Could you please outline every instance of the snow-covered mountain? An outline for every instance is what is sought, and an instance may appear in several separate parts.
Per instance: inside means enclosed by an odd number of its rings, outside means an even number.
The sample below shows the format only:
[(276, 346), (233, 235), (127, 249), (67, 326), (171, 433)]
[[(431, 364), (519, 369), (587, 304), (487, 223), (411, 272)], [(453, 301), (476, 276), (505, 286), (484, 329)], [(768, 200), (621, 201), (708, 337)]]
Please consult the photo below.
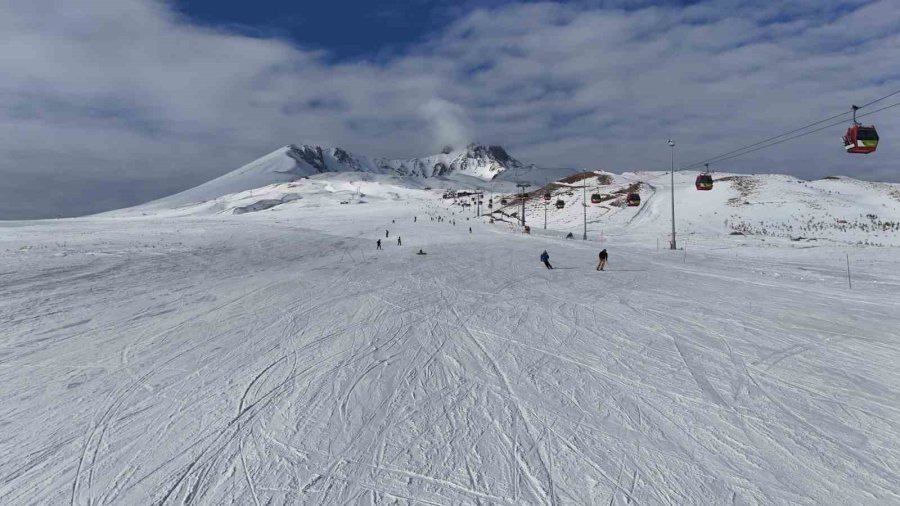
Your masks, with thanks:
[(385, 170), (406, 176), (427, 177), (444, 176), (452, 174), (459, 174), (472, 176), (484, 180), (492, 180), (507, 170), (525, 168), (524, 164), (508, 154), (502, 146), (488, 146), (476, 144), (472, 144), (463, 149), (455, 149), (451, 147), (447, 147), (439, 154), (422, 158), (416, 158), (404, 160), (397, 160), (377, 159), (376, 163)]
[[(580, 172), (575, 169), (546, 169), (521, 163), (500, 147), (474, 144), (458, 150), (448, 148), (438, 155), (404, 160), (369, 158), (338, 148), (290, 145), (198, 187), (139, 207), (110, 213), (116, 215), (152, 215), (241, 214), (285, 207), (323, 207), (388, 200), (438, 200), (444, 189), (479, 189), (494, 196), (492, 209), (497, 219), (517, 222), (522, 208), (515, 183), (528, 182), (535, 188), (526, 201), (526, 221), (542, 229), (546, 218), (548, 231), (582, 231), (586, 217), (589, 233), (666, 244), (671, 230), (671, 192), (668, 172)], [(810, 181), (774, 174), (745, 175), (717, 173), (713, 191), (696, 191), (693, 184), (694, 172), (680, 172), (675, 175), (676, 227), (679, 236), (693, 241), (730, 236), (789, 241), (798, 245), (829, 243), (872, 245), (900, 245), (900, 184), (866, 182), (844, 177)], [(643, 200), (639, 207), (625, 207), (625, 194), (636, 190)], [(586, 182), (587, 210), (583, 210), (582, 182)], [(546, 204), (542, 197), (549, 191), (552, 200)], [(591, 202), (589, 196), (598, 194), (598, 202)]]
[(139, 207), (144, 208), (172, 208), (214, 200), (227, 195), (243, 192), (275, 184), (292, 182), (302, 178), (325, 173), (341, 173), (345, 172), (390, 175), (407, 178), (424, 178), (462, 176), (488, 182), (509, 171), (526, 176), (527, 181), (542, 184), (552, 180), (559, 175), (559, 171), (551, 169), (542, 175), (542, 170), (534, 166), (527, 166), (510, 155), (500, 146), (472, 144), (462, 149), (446, 148), (440, 154), (419, 158), (396, 160), (384, 158), (373, 158), (353, 153), (338, 147), (325, 148), (318, 146), (292, 144), (281, 148), (220, 177), (193, 188)]

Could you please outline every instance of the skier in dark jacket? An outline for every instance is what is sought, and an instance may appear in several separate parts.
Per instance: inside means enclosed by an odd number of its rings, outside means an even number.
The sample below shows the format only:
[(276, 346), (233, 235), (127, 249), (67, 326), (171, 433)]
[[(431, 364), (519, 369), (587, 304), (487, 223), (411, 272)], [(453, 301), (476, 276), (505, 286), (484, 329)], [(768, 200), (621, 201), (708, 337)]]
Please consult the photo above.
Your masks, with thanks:
[(398, 236), (397, 241), (397, 245), (400, 246), (402, 245), (401, 238), (402, 237)]
[(381, 245), (381, 241), (379, 238), (376, 242), (376, 250), (380, 250), (382, 249)]
[(553, 269), (552, 265), (549, 262), (549, 255), (545, 249), (541, 254), (540, 258), (541, 262), (543, 262), (547, 269)]
[(389, 231), (387, 230), (386, 229), (385, 238), (388, 238), (389, 236)]
[(597, 267), (596, 271), (597, 270), (602, 272), (607, 264), (608, 257), (607, 249), (603, 249), (599, 254), (599, 259)]

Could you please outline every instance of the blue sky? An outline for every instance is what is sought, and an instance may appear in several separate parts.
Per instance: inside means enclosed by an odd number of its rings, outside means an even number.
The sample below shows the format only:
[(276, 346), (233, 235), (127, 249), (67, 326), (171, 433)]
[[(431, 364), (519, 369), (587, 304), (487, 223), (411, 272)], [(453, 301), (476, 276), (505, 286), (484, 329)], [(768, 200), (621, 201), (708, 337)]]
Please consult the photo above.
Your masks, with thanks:
[[(513, 2), (505, 0), (465, 0), (452, 2), (429, 0), (382, 0), (378, 1), (346, 0), (303, 2), (284, 0), (256, 0), (251, 2), (208, 0), (176, 0), (173, 4), (174, 8), (195, 23), (237, 31), (252, 36), (280, 36), (304, 47), (326, 50), (330, 59), (337, 60), (382, 58), (393, 53), (411, 49), (451, 22), (477, 9), (490, 9), (510, 4), (537, 3), (533, 1)], [(631, 2), (605, 2), (620, 9), (632, 10), (651, 5), (685, 6), (697, 3), (697, 0), (663, 1), (651, 2), (635, 0)], [(560, 2), (587, 7), (604, 2)]]
[(448, 7), (446, 2), (433, 2), (421, 0), (405, 1), (395, 0), (374, 2), (355, 1), (294, 2), (286, 0), (260, 0), (252, 2), (224, 2), (213, 0), (180, 0), (175, 3), (176, 8), (194, 22), (210, 26), (226, 27), (255, 36), (281, 36), (301, 46), (326, 50), (332, 59), (376, 58), (387, 53), (404, 50), (425, 38), (439, 26), (446, 17), (459, 15), (460, 9)]
[(338, 1), (300, 2), (285, 0), (259, 0), (251, 2), (204, 0), (179, 0), (174, 4), (176, 9), (198, 24), (232, 29), (253, 36), (281, 36), (300, 46), (326, 50), (332, 59), (374, 58), (386, 52), (402, 50), (424, 39), (441, 21), (442, 15), (452, 15), (453, 11), (441, 6), (441, 2), (415, 1)]
[[(328, 2), (169, 0), (36, 0), (0, 3), (0, 184), (0, 218), (73, 215), (139, 203), (197, 185), (289, 143), (337, 146), (370, 156), (409, 157), (433, 154), (443, 145), (476, 142), (501, 144), (520, 160), (541, 165), (613, 170), (665, 169), (669, 162), (665, 139), (676, 138), (678, 162), (699, 160), (834, 114), (900, 88), (900, 0), (694, 1), (690, 3), (613, 0), (534, 2), (471, 0), (467, 2)], [(900, 181), (899, 107), (872, 117), (884, 141), (876, 154), (857, 158), (842, 153), (840, 126), (715, 166), (720, 171), (789, 173), (806, 179), (841, 173), (864, 179)]]

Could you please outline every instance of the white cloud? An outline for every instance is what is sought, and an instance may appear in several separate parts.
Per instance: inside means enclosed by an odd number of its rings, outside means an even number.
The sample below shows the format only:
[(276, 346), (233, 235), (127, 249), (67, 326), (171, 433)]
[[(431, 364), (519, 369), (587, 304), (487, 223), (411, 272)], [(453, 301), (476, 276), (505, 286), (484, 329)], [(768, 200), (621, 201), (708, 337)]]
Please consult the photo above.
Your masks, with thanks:
[[(80, 2), (41, 1), (0, 3), (0, 175), (0, 216), (73, 214), (133, 203), (197, 184), (289, 142), (335, 145), (377, 156), (411, 156), (431, 153), (438, 144), (476, 140), (504, 144), (520, 159), (551, 165), (575, 165), (619, 170), (666, 167), (665, 138), (676, 137), (681, 161), (700, 159), (835, 113), (900, 88), (897, 62), (900, 58), (900, 5), (894, 0), (870, 2), (806, 1), (761, 6), (743, 2), (702, 2), (687, 8), (655, 7), (621, 10), (622, 2), (510, 4), (467, 12), (422, 45), (386, 59), (330, 64), (319, 53), (297, 48), (282, 40), (257, 38), (191, 25), (163, 3), (146, 0), (88, 0)], [(720, 169), (786, 172), (808, 177), (837, 173), (897, 180), (898, 109), (873, 117), (885, 141), (874, 156), (854, 158), (842, 153), (839, 127), (732, 161)]]
[(438, 98), (432, 98), (422, 108), (422, 114), (430, 124), (434, 136), (433, 145), (437, 150), (449, 145), (457, 148), (466, 146), (473, 140), (471, 132), (472, 128), (471, 123), (464, 109), (457, 104)]

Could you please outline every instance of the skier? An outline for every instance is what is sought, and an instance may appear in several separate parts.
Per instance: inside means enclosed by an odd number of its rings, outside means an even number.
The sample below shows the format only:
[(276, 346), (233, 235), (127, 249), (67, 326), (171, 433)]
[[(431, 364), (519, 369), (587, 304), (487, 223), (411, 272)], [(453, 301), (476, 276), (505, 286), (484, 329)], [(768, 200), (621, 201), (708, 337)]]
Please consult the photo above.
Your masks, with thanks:
[(385, 238), (388, 238), (389, 236), (389, 231), (387, 230), (386, 229)]
[(376, 250), (380, 250), (382, 249), (381, 245), (381, 241), (379, 238), (376, 242)]
[(549, 262), (549, 255), (548, 253), (545, 249), (540, 256), (540, 260), (543, 262), (547, 269), (553, 269), (552, 265)]
[(597, 268), (596, 270), (601, 271), (603, 271), (607, 263), (608, 258), (608, 254), (606, 249), (603, 249), (599, 254), (599, 259), (598, 263)]
[(398, 236), (397, 241), (397, 245), (399, 246), (403, 245), (402, 244), (400, 236)]
[(470, 226), (469, 228), (469, 233), (471, 234), (472, 233), (472, 229)]
[(414, 218), (414, 224), (417, 220), (417, 218), (415, 215)]

